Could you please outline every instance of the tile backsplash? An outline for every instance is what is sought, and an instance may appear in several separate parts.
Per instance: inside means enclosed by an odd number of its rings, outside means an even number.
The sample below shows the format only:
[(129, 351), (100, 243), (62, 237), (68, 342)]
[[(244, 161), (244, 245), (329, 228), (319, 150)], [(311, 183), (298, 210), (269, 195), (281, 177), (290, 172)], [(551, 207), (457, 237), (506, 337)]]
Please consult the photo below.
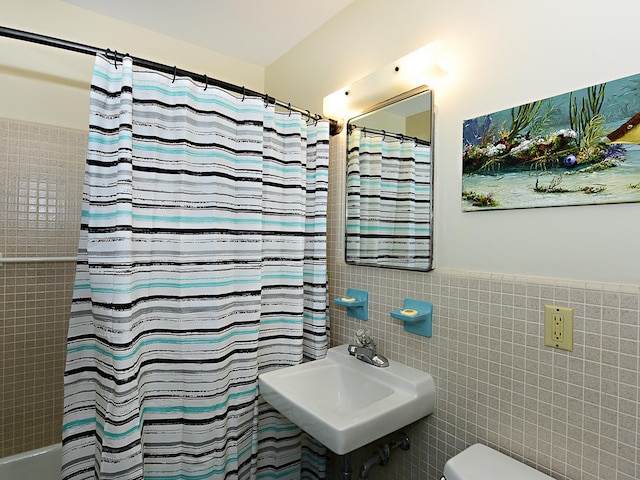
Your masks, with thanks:
[[(339, 137), (332, 139), (328, 241), (329, 298), (343, 297), (348, 287), (369, 290), (369, 326), (383, 355), (433, 374), (437, 389), (437, 405), (434, 414), (404, 429), (413, 443), (409, 452), (394, 451), (388, 467), (373, 467), (369, 479), (439, 479), (446, 460), (474, 442), (483, 442), (561, 480), (640, 479), (639, 363), (640, 353), (640, 286), (601, 284), (437, 269), (428, 273), (351, 266), (343, 263), (344, 139)], [(75, 270), (74, 262), (7, 264), (1, 267), (0, 346), (0, 457), (60, 441), (63, 374), (68, 311)], [(87, 132), (0, 119), (0, 210), (0, 252), (6, 257), (33, 256), (42, 257), (75, 256), (76, 250)], [(546, 303), (574, 308), (574, 352), (559, 351), (543, 346), (543, 313)], [(430, 301), (434, 304), (432, 339), (409, 334), (389, 314), (407, 297)], [(350, 342), (364, 322), (347, 317), (343, 308), (330, 304), (332, 345)], [(354, 475), (380, 441), (353, 454)], [(340, 469), (340, 459), (334, 459), (335, 471)]]
[[(75, 273), (75, 261), (54, 262), (3, 263), (0, 269), (0, 457), (33, 449), (59, 442), (61, 437), (63, 394), (63, 377), (69, 309)], [(25, 258), (75, 257), (77, 250), (87, 132), (5, 119), (0, 119), (0, 253), (6, 258)]]
[[(481, 441), (559, 480), (640, 479), (639, 371), (640, 367), (640, 285), (615, 285), (460, 271), (436, 270), (426, 273), (346, 265), (343, 259), (344, 145), (340, 138), (332, 139), (328, 245), (330, 299), (343, 296), (349, 287), (369, 290), (369, 322), (346, 317), (346, 310), (331, 303), (331, 346), (353, 342), (355, 330), (367, 325), (385, 356), (430, 373), (436, 382), (437, 400), (435, 413), (405, 429), (413, 444), (409, 452), (393, 452), (389, 466), (372, 468), (371, 480), (399, 478), (439, 480), (446, 460), (470, 445)], [(574, 308), (574, 352), (563, 351), (543, 346), (544, 305), (556, 305)], [(400, 321), (393, 319), (388, 312), (401, 307), (405, 297), (433, 302), (433, 337), (427, 338), (405, 332)], [(383, 439), (353, 454), (353, 468), (355, 475), (363, 461)], [(340, 459), (333, 459), (335, 477), (339, 473)]]

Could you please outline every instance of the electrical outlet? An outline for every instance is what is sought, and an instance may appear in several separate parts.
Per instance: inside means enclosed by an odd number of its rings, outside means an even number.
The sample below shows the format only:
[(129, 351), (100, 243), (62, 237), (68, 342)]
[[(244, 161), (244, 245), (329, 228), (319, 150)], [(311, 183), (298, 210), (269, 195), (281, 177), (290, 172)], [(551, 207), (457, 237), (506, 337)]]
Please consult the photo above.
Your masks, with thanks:
[(544, 343), (547, 346), (561, 349), (569, 351), (573, 351), (573, 308), (545, 305)]

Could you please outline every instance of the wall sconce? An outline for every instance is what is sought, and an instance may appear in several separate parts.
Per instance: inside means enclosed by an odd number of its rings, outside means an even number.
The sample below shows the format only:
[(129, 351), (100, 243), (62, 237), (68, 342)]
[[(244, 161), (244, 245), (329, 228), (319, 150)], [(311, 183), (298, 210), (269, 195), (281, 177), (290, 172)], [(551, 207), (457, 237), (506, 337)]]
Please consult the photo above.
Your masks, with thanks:
[(419, 49), (358, 80), (351, 85), (340, 89), (323, 98), (323, 114), (331, 118), (352, 118), (371, 106), (422, 85), (432, 86), (434, 82), (448, 74), (441, 64), (440, 60), (443, 56), (445, 50), (439, 42), (434, 42)]

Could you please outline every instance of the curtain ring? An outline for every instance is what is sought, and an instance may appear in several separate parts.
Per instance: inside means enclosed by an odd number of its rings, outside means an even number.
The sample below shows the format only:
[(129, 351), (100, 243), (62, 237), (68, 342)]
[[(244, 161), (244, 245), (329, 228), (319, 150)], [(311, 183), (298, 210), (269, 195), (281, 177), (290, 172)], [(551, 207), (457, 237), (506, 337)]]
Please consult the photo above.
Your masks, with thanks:
[(242, 100), (240, 100), (244, 102), (245, 98), (245, 86), (243, 86), (242, 89)]
[(173, 78), (172, 83), (174, 83), (176, 79), (177, 67), (178, 66), (174, 66), (173, 74)]
[(208, 79), (206, 74), (204, 75), (205, 81), (205, 86), (204, 91), (206, 91), (208, 87)]
[(383, 137), (382, 140), (385, 141), (386, 134), (385, 130), (382, 130)]
[(314, 126), (317, 126), (318, 120), (320, 119), (320, 115), (318, 113), (317, 115), (316, 113), (315, 118)]
[(267, 108), (269, 104), (269, 97), (266, 93), (264, 99), (265, 103), (264, 107)]
[(307, 114), (307, 121), (310, 121), (311, 119), (310, 111), (308, 110), (306, 110)]
[(114, 65), (115, 69), (119, 68), (117, 66), (117, 58), (118, 54), (116, 49), (114, 55)]
[(291, 107), (291, 103), (289, 102), (288, 104), (288, 108), (287, 106), (289, 112), (288, 115), (290, 117), (292, 112)]

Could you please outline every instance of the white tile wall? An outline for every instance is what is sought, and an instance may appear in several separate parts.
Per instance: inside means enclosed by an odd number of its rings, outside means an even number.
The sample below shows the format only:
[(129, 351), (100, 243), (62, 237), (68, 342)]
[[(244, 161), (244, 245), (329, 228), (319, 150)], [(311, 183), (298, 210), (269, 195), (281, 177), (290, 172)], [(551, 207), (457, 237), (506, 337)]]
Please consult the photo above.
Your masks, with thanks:
[[(0, 269), (0, 457), (58, 443), (61, 437), (63, 392), (63, 377), (68, 319), (76, 262), (51, 263), (5, 263)], [(74, 257), (77, 251), (87, 132), (0, 118), (0, 253), (7, 257)]]
[[(511, 455), (560, 480), (635, 480), (640, 478), (639, 364), (640, 352), (640, 292), (638, 286), (601, 284), (479, 273), (436, 270), (428, 273), (348, 266), (343, 262), (343, 137), (332, 140), (328, 242), (330, 298), (343, 296), (349, 286), (370, 291), (369, 326), (384, 355), (433, 374), (439, 395), (435, 414), (405, 429), (413, 443), (409, 452), (394, 451), (389, 466), (373, 468), (370, 479), (439, 479), (446, 459), (478, 440)], [(3, 267), (1, 340), (2, 348), (2, 456), (52, 443), (59, 435), (66, 312), (74, 266), (42, 267)], [(86, 133), (0, 119), (0, 161), (5, 165), (0, 176), (4, 224), (0, 224), (3, 254), (61, 256), (74, 255), (77, 244), (77, 221)], [(573, 352), (556, 351), (542, 345), (542, 313), (544, 304), (556, 304), (575, 308), (575, 347)], [(405, 333), (400, 323), (390, 318), (389, 311), (400, 307), (404, 297), (428, 300), (434, 303), (433, 337), (429, 339)], [(349, 342), (362, 322), (346, 317), (343, 309), (330, 305), (332, 345)], [(371, 452), (372, 445), (353, 454), (353, 469)]]

